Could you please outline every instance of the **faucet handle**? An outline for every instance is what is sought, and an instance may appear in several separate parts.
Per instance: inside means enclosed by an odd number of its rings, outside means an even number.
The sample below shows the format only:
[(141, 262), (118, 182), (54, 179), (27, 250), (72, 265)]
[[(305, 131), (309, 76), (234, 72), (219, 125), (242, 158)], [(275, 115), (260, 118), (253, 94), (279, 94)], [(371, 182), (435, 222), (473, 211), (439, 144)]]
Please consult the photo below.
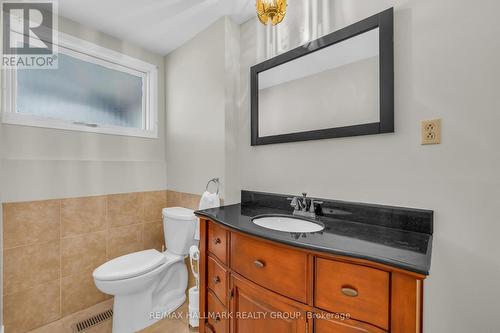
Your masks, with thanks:
[(315, 213), (315, 204), (322, 205), (323, 203), (323, 201), (316, 201), (313, 199), (310, 200), (310, 205), (309, 212), (314, 213)]
[(297, 197), (292, 197), (294, 198), (287, 198), (287, 200), (291, 201), (290, 204), (290, 206), (295, 207), (293, 208), (298, 209), (298, 201)]

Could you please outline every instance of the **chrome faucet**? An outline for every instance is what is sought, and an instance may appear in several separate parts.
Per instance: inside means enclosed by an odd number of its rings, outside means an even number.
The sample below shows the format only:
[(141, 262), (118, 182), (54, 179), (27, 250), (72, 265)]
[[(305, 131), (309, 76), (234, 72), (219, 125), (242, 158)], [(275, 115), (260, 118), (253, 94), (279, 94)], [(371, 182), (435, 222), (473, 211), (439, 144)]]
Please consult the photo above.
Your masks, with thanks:
[(315, 207), (316, 204), (320, 205), (324, 203), (320, 201), (316, 201), (311, 198), (308, 205), (307, 193), (303, 192), (302, 194), (302, 198), (296, 197), (290, 198), (286, 198), (291, 201), (290, 205), (294, 208), (293, 215), (301, 216), (311, 218), (316, 218)]

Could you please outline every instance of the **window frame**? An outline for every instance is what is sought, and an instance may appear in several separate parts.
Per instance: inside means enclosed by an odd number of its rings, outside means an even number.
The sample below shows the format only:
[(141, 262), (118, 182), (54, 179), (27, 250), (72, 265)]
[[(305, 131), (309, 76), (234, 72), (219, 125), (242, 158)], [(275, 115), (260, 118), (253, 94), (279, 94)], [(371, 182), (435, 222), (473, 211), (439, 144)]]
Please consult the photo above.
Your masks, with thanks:
[(136, 128), (99, 124), (92, 124), (55, 118), (19, 113), (16, 108), (17, 86), (17, 69), (3, 69), (3, 111), (1, 117), (2, 122), (7, 124), (85, 132), (148, 138), (158, 138), (158, 112), (157, 108), (158, 84), (158, 67), (154, 65), (81, 39), (61, 32), (54, 31), (58, 36), (58, 52), (87, 62), (141, 77), (143, 81), (142, 122), (142, 128)]

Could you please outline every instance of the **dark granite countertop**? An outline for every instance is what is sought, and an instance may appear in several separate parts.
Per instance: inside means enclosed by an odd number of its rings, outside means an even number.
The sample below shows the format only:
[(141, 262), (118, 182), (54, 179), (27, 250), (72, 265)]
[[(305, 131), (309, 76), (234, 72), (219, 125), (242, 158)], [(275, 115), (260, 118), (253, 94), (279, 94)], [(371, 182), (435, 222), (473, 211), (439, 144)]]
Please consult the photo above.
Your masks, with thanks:
[[(252, 218), (259, 215), (274, 214), (282, 214), (291, 215), (291, 210), (280, 207), (268, 207), (255, 202), (244, 202), (244, 203), (197, 211), (196, 214), (213, 220), (235, 230), (274, 241), (302, 248), (351, 257), (365, 259), (422, 274), (428, 275), (430, 269), (432, 245), (432, 219), (430, 229), (425, 232), (421, 230), (415, 231), (415, 227), (407, 227), (403, 225), (388, 226), (387, 221), (385, 224), (361, 222), (350, 218), (350, 214), (320, 216), (316, 219), (325, 225), (325, 229), (321, 232), (311, 233), (294, 233), (271, 230), (257, 225), (252, 222)], [(430, 211), (420, 211), (414, 210), (409, 212), (425, 213)], [(384, 206), (376, 206), (376, 210), (387, 208)], [(342, 203), (346, 212), (346, 203)]]

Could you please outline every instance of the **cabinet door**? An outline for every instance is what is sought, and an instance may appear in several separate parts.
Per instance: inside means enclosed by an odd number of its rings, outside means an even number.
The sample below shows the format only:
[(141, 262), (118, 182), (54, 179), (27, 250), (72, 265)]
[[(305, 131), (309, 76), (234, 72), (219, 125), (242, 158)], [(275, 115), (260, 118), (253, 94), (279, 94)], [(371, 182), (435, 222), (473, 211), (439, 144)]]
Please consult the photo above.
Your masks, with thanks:
[(340, 321), (324, 319), (316, 319), (314, 322), (314, 333), (387, 333), (379, 328), (363, 323), (350, 321)]
[(310, 333), (306, 310), (301, 304), (269, 291), (251, 282), (238, 277), (232, 276), (231, 283), (233, 290), (233, 297), (231, 303), (231, 332), (236, 333), (250, 333), (261, 332), (284, 333)]

